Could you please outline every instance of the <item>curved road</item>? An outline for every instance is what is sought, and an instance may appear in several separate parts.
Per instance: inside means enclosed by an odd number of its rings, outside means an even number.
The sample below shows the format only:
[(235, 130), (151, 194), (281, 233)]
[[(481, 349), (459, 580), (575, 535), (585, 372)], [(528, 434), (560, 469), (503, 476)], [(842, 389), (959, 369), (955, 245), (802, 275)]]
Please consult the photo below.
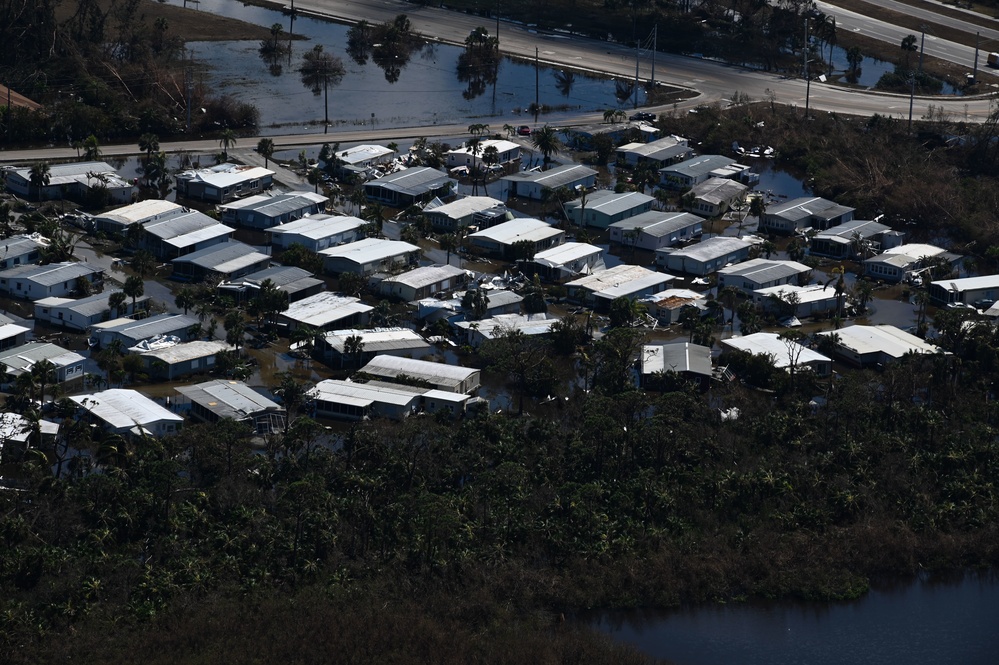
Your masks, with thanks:
[[(656, 57), (656, 80), (696, 91), (699, 95), (675, 106), (682, 111), (702, 103), (723, 102), (738, 91), (758, 100), (774, 95), (776, 102), (804, 107), (806, 92), (806, 81), (703, 59), (659, 53)], [(517, 57), (533, 59), (537, 48), (539, 59), (546, 64), (631, 78), (635, 76), (635, 54), (630, 47), (573, 36), (540, 33), (523, 26), (501, 22), (499, 34), (501, 51)], [(297, 11), (355, 22), (363, 19), (372, 22), (385, 22), (404, 12), (410, 19), (413, 29), (431, 38), (458, 44), (476, 27), (482, 24), (495, 31), (494, 20), (392, 0), (295, 0)], [(811, 81), (809, 103), (813, 110), (866, 116), (878, 113), (908, 118), (909, 96), (848, 89)], [(336, 141), (346, 144), (354, 142), (406, 139), (428, 136), (427, 127), (338, 131), (327, 136), (319, 133), (271, 136), (279, 149)], [(921, 118), (933, 105), (954, 117), (976, 122), (984, 121), (990, 113), (989, 97), (970, 98), (916, 97), (912, 117)], [(52, 160), (77, 158), (74, 150), (67, 148), (0, 152), (0, 162), (12, 163), (43, 159)], [(830, 7), (841, 28), (885, 31), (892, 29), (903, 36), (909, 32), (865, 17), (855, 19), (842, 14), (842, 10)], [(161, 144), (164, 151), (210, 152), (219, 150), (218, 139), (181, 141)], [(465, 125), (434, 126), (434, 136), (453, 136), (468, 133)], [(105, 155), (139, 154), (137, 144), (101, 147)], [(603, 121), (603, 114), (593, 113), (576, 116), (569, 125)], [(239, 138), (234, 149), (254, 149), (259, 137)], [(490, 125), (521, 124), (522, 117), (491, 118)], [(651, 78), (651, 60), (645, 57), (640, 64), (640, 77)], [(896, 33), (885, 33), (879, 38), (896, 42)], [(273, 4), (290, 6), (290, 0), (281, 0)], [(652, 110), (670, 111), (673, 104)], [(946, 43), (967, 52), (969, 47)]]

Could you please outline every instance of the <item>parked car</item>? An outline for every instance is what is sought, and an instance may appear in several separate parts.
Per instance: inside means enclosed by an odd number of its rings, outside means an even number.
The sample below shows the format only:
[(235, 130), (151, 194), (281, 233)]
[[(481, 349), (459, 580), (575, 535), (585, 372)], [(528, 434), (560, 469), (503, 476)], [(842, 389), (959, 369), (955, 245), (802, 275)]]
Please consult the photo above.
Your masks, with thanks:
[(658, 116), (656, 114), (648, 112), (639, 112), (632, 114), (629, 118), (629, 120), (634, 121), (643, 121), (654, 122)]
[(517, 130), (517, 134), (521, 136), (530, 136), (532, 133), (532, 128), (527, 125), (520, 125)]

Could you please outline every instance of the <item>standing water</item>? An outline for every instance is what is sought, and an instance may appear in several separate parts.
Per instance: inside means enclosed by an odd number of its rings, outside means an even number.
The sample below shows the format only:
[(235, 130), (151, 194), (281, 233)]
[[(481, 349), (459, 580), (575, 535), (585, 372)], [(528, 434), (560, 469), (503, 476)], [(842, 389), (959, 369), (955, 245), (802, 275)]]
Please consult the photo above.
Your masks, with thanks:
[(985, 665), (999, 662), (999, 582), (994, 574), (967, 574), (946, 581), (920, 578), (912, 582), (875, 588), (858, 601), (828, 603), (788, 601), (706, 606), (668, 612), (617, 611), (598, 614), (591, 624), (616, 639), (633, 645), (651, 656), (682, 665), (769, 665), (802, 664), (812, 665), (875, 664), (938, 665), (942, 664)]
[[(261, 57), (257, 40), (190, 42), (186, 45), (196, 60), (208, 67), (200, 81), (209, 89), (257, 106), (263, 131), (275, 134), (308, 131), (324, 118), (324, 100), (301, 83), (299, 71), (303, 54), (318, 44), (342, 60), (347, 71), (339, 84), (329, 89), (329, 110), (331, 123), (342, 126), (398, 127), (456, 123), (475, 118), (487, 121), (489, 117), (522, 114), (526, 124), (534, 119), (526, 111), (535, 100), (535, 65), (506, 58), (499, 65), (496, 84), (479, 87), (459, 81), (457, 65), (462, 48), (427, 41), (390, 75), (370, 58), (363, 65), (351, 59), (346, 50), (349, 26), (303, 16), (293, 17), (274, 10), (218, 0), (200, 0), (200, 10), (268, 27), (278, 23), (286, 33), (308, 38), (291, 41), (291, 53), (269, 63)], [(538, 103), (567, 113), (632, 107), (631, 81), (617, 81), (542, 67)], [(559, 120), (560, 111), (543, 115), (539, 122)], [(644, 90), (639, 89), (638, 102), (644, 103)], [(181, 6), (184, 0), (169, 0), (170, 4)]]

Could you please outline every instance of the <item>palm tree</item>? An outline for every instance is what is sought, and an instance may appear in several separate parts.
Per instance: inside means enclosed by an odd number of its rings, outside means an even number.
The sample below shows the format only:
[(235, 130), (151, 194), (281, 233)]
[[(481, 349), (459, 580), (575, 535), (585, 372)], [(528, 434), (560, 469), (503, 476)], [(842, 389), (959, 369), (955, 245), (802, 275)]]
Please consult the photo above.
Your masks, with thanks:
[(132, 299), (132, 310), (135, 311), (137, 297), (144, 295), (144, 283), (142, 277), (134, 275), (127, 278), (122, 288), (124, 294)]
[(322, 45), (317, 44), (314, 48), (303, 55), (302, 64), (299, 70), (303, 85), (310, 88), (315, 95), (324, 94), (325, 119), (324, 128), (324, 134), (328, 131), (329, 122), (328, 109), (328, 88), (332, 85), (337, 85), (341, 81), (345, 71), (342, 61), (338, 58), (324, 51)]
[(127, 295), (122, 291), (116, 291), (111, 293), (108, 300), (109, 309), (114, 311), (114, 317), (121, 317), (121, 309), (127, 299)]
[(224, 159), (228, 161), (228, 150), (236, 145), (236, 136), (234, 131), (230, 128), (225, 128), (222, 132), (220, 140), (220, 146), (223, 150)]
[(130, 262), (132, 268), (140, 278), (144, 278), (147, 273), (155, 266), (155, 258), (152, 253), (144, 249), (139, 249), (133, 256)]
[(441, 249), (445, 250), (447, 253), (446, 263), (450, 265), (450, 254), (457, 249), (457, 235), (448, 233), (450, 234), (443, 234), (438, 238)]
[(147, 160), (154, 152), (158, 152), (160, 148), (158, 137), (154, 134), (150, 133), (146, 133), (141, 135), (138, 141), (138, 148), (146, 154)]
[(852, 46), (847, 52), (846, 56), (849, 67), (848, 74), (848, 78), (851, 82), (855, 82), (859, 75), (860, 65), (864, 58), (863, 54), (858, 46)]
[(84, 161), (96, 161), (101, 159), (102, 155), (99, 145), (98, 140), (95, 135), (91, 134), (84, 140), (83, 145), (84, 152), (83, 157)]
[(555, 128), (547, 125), (535, 131), (532, 137), (532, 142), (535, 148), (543, 154), (546, 169), (551, 160), (551, 156), (559, 151), (562, 147), (562, 143), (558, 137), (558, 133)]
[(917, 42), (917, 38), (915, 34), (910, 34), (902, 39), (900, 46), (903, 52), (904, 58), (904, 69), (909, 71), (909, 62), (910, 54), (918, 49)]
[(51, 170), (50, 165), (46, 162), (39, 162), (32, 165), (29, 171), (29, 183), (35, 190), (38, 200), (42, 200), (42, 188), (47, 187), (51, 181)]
[(184, 314), (187, 315), (190, 309), (196, 306), (197, 302), (197, 299), (193, 290), (187, 287), (183, 287), (178, 292), (175, 299), (175, 305), (183, 310)]
[(363, 339), (360, 336), (352, 335), (345, 338), (343, 355), (341, 357), (341, 368), (343, 368), (344, 360), (349, 356), (355, 365), (363, 351), (364, 345)]
[(269, 138), (261, 138), (257, 145), (257, 152), (265, 158), (265, 168), (269, 165), (269, 160), (273, 155), (275, 151), (275, 145), (273, 140)]

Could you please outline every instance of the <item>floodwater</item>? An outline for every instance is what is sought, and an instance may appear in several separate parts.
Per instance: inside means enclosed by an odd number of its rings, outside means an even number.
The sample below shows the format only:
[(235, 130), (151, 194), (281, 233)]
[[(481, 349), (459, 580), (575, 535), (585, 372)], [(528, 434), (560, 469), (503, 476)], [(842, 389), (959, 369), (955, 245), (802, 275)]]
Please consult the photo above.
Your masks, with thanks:
[[(883, 74), (895, 71), (896, 63), (875, 59), (866, 55), (860, 64), (857, 80), (855, 84), (867, 88), (873, 88), (877, 83)], [(834, 46), (832, 50), (832, 59), (833, 75), (844, 80), (849, 69), (849, 63), (847, 59), (847, 51), (842, 47)], [(942, 95), (959, 96), (963, 94), (959, 88), (945, 80), (941, 93)], [(911, 64), (914, 68), (918, 61), (918, 54), (913, 54)], [(829, 50), (827, 46), (823, 50), (825, 58), (828, 58)]]
[(915, 580), (876, 586), (860, 600), (828, 603), (789, 601), (703, 606), (670, 611), (611, 611), (580, 617), (582, 621), (650, 655), (678, 665), (775, 665), (806, 664), (810, 665), (875, 664), (938, 665), (942, 664), (983, 665), (995, 663), (999, 640), (996, 621), (999, 614), (999, 582), (994, 574), (969, 573), (942, 579), (921, 576)]
[[(361, 66), (346, 54), (348, 26), (307, 17), (289, 17), (278, 11), (221, 0), (201, 0), (199, 10), (239, 19), (266, 27), (281, 23), (286, 34), (305, 35), (308, 39), (291, 42), (291, 54), (274, 68), (260, 57), (258, 41), (191, 42), (186, 45), (195, 60), (208, 67), (200, 80), (210, 89), (253, 104), (260, 110), (260, 125), (264, 133), (278, 134), (311, 131), (324, 119), (323, 95), (316, 95), (301, 83), (298, 71), (303, 53), (317, 44), (342, 59), (347, 71), (340, 84), (329, 90), (329, 108), (331, 123), (342, 126), (393, 127), (444, 124), (523, 113), (525, 123), (534, 124), (526, 110), (537, 98), (540, 104), (562, 110), (544, 115), (540, 122), (554, 121), (571, 112), (632, 108), (633, 96), (618, 101), (618, 87), (613, 80), (574, 73), (569, 85), (556, 77), (557, 71), (541, 67), (537, 90), (534, 64), (504, 58), (499, 67), (496, 86), (488, 85), (478, 94), (457, 78), (457, 60), (462, 48), (428, 42), (401, 65), (397, 82), (390, 82), (385, 72), (371, 60)], [(644, 90), (639, 89), (638, 104), (645, 103)], [(184, 0), (168, 0), (170, 4), (181, 6)]]

